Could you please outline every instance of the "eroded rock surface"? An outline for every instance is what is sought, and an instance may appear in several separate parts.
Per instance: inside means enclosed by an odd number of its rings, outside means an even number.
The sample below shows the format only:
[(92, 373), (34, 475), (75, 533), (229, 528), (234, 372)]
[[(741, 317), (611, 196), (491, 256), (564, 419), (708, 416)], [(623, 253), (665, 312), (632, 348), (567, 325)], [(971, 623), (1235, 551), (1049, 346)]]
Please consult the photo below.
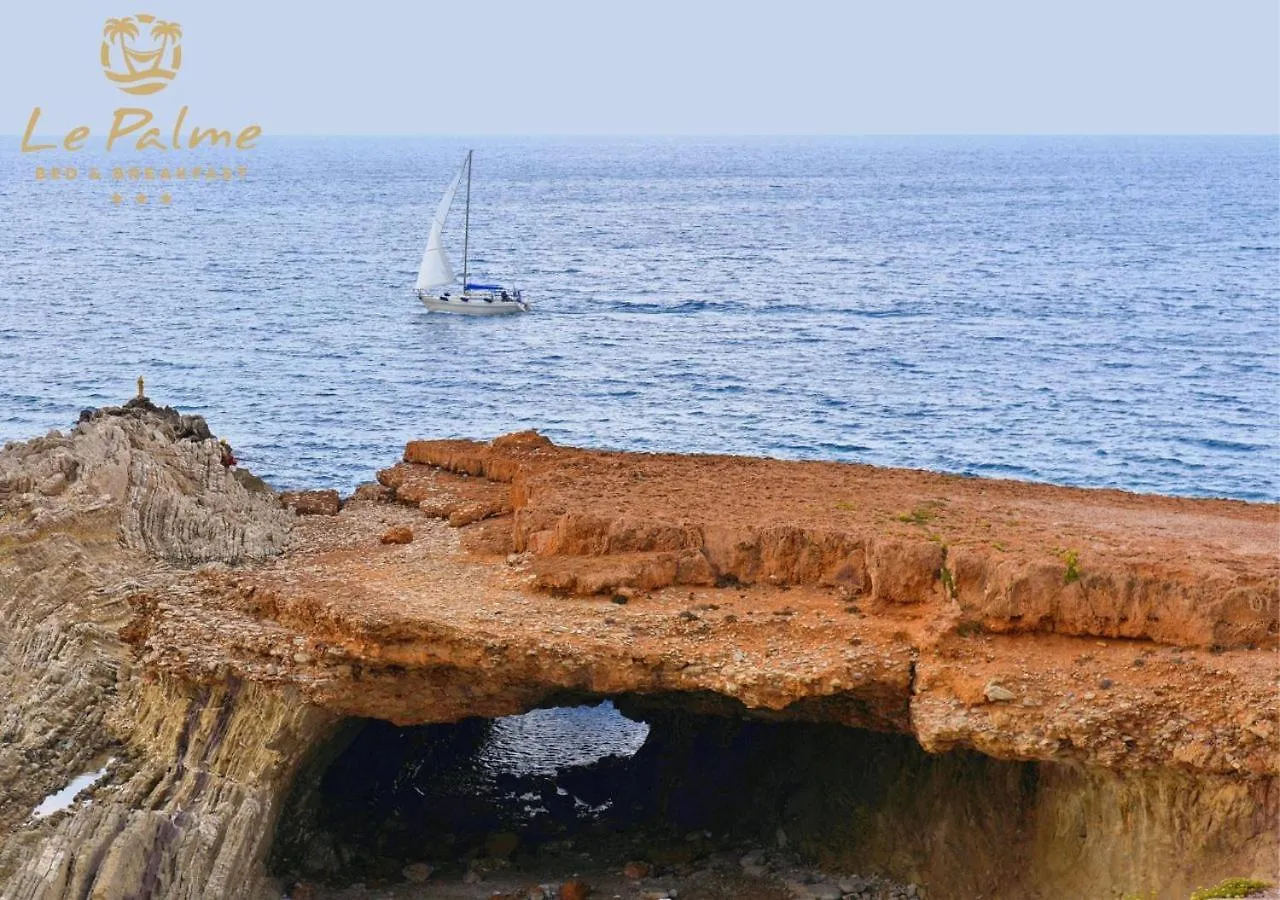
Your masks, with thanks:
[[(0, 801), (0, 897), (201, 896), (196, 885), (220, 878), (228, 896), (265, 896), (272, 888), (263, 867), (274, 819), (295, 771), (345, 716), (417, 724), (514, 713), (569, 697), (660, 696), (691, 711), (843, 725), (910, 736), (933, 753), (959, 748), (1039, 766), (1016, 832), (962, 841), (1002, 857), (969, 861), (983, 874), (947, 875), (965, 859), (921, 842), (830, 842), (848, 865), (868, 860), (945, 898), (961, 884), (1017, 885), (1018, 896), (1078, 896), (1082, 891), (1149, 890), (1174, 898), (1216, 875), (1275, 875), (1277, 796), (1277, 506), (1071, 489), (837, 464), (599, 452), (556, 447), (532, 432), (493, 441), (412, 441), (403, 459), (331, 514), (301, 518), (222, 469), (215, 442), (188, 434), (157, 410), (93, 416), (68, 437), (52, 435), (0, 453), (3, 642), (0, 663), (17, 687), (4, 701), (0, 778), (23, 787)], [(22, 824), (41, 797), (109, 752), (123, 760), (99, 800), (45, 822)], [(974, 784), (957, 793), (954, 823), (998, 821), (997, 791)], [(911, 812), (875, 811), (885, 830), (922, 827), (918, 797)]]
[[(264, 748), (226, 737), (271, 721), (270, 731), (284, 736), (319, 716), (279, 695), (228, 680), (216, 688), (139, 678), (119, 633), (132, 616), (127, 598), (137, 591), (169, 584), (196, 565), (246, 564), (276, 555), (286, 547), (293, 516), (279, 507), (274, 495), (250, 492), (221, 464), (221, 453), (202, 419), (134, 401), (127, 407), (88, 413), (69, 434), (55, 433), (0, 451), (0, 685), (0, 897), (242, 896), (255, 877), (254, 860), (265, 850), (253, 819), (270, 812), (273, 793), (254, 784), (259, 773), (299, 753), (299, 747)], [(37, 821), (30, 817), (40, 799), (113, 758), (95, 799)]]

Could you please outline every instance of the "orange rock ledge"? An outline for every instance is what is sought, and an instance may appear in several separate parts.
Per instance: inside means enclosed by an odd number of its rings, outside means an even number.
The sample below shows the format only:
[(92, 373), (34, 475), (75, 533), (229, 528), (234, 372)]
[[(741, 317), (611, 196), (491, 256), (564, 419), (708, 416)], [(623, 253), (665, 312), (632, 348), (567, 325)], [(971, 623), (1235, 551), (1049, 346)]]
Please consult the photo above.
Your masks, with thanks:
[[(238, 677), (297, 687), (312, 702), (341, 714), (418, 723), (520, 712), (560, 695), (689, 694), (763, 714), (911, 733), (930, 751), (966, 746), (1003, 759), (1079, 761), (1114, 768), (1169, 766), (1202, 773), (1274, 775), (1277, 769), (1276, 674), (1279, 509), (1274, 505), (1136, 495), (834, 463), (596, 451), (557, 447), (531, 431), (492, 441), (416, 441), (336, 516), (299, 519), (293, 550), (257, 569), (199, 573), (161, 592), (139, 595), (131, 636), (147, 669), (198, 680)], [(416, 536), (411, 544), (383, 545), (378, 537), (403, 526)]]

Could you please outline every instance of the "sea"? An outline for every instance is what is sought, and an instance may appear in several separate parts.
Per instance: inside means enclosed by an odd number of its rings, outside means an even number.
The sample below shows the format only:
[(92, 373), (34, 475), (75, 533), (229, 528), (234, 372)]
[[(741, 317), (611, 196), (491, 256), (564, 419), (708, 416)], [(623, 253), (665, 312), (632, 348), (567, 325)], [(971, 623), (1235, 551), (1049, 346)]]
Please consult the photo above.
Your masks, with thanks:
[[(1280, 147), (1272, 137), (460, 137), (264, 138), (254, 151), (206, 161), (218, 174), (162, 181), (157, 167), (204, 161), (151, 155), (21, 154), (17, 137), (0, 141), (0, 441), (69, 428), (83, 408), (127, 401), (141, 375), (152, 400), (204, 415), (246, 466), (280, 488), (351, 488), (397, 460), (409, 438), (489, 437), (532, 427), (558, 443), (595, 447), (853, 461), (1051, 483), (1259, 501), (1280, 501)], [(429, 313), (414, 296), (412, 285), (435, 205), (469, 148), (474, 148), (469, 263), (473, 278), (518, 286), (533, 305), (527, 316), (480, 320)], [(445, 239), (460, 264), (462, 208), (455, 204)], [(36, 166), (74, 166), (78, 177), (36, 178)], [(113, 181), (113, 167), (139, 167), (138, 180)]]

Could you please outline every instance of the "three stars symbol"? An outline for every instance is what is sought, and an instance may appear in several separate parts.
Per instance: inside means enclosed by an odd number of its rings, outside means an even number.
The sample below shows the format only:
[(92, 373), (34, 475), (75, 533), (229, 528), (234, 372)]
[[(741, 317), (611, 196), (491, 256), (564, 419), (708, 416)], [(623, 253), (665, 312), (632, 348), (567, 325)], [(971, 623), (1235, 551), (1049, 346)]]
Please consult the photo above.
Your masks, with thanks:
[[(116, 192), (111, 195), (111, 202), (115, 205), (119, 206), (123, 203), (124, 199), (120, 193)], [(167, 191), (159, 196), (159, 202), (164, 205), (170, 205), (172, 198)], [(139, 194), (134, 198), (137, 204), (147, 204), (149, 197), (145, 194)]]

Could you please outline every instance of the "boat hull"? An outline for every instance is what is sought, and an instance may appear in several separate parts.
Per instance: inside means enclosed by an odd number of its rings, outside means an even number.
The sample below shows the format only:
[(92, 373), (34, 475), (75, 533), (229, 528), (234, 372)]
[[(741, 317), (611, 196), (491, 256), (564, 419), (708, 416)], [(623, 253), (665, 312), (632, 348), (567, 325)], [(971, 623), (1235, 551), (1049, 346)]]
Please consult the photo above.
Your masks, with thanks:
[(468, 292), (460, 295), (454, 294), (448, 296), (427, 294), (423, 292), (418, 292), (419, 299), (429, 311), (472, 316), (500, 316), (520, 314), (529, 310), (528, 303), (487, 293)]

